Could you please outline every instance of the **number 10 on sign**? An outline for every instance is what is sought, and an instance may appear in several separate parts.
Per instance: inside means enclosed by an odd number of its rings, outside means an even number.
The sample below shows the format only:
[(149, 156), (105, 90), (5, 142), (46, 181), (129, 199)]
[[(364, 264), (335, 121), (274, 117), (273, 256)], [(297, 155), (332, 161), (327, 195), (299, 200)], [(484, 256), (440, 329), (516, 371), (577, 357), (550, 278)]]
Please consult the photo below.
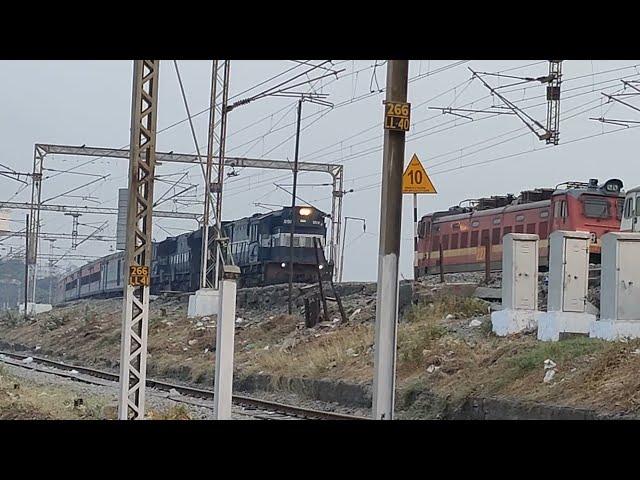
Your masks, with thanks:
[(403, 174), (402, 181), (402, 190), (404, 194), (408, 193), (421, 194), (435, 194), (437, 192), (426, 171), (417, 156), (414, 154)]
[(403, 194), (413, 194), (413, 210), (414, 232), (414, 280), (418, 277), (419, 273), (418, 256), (418, 217), (417, 194), (433, 194), (437, 193), (435, 188), (428, 175), (417, 156), (414, 154), (403, 174), (402, 181), (402, 190)]

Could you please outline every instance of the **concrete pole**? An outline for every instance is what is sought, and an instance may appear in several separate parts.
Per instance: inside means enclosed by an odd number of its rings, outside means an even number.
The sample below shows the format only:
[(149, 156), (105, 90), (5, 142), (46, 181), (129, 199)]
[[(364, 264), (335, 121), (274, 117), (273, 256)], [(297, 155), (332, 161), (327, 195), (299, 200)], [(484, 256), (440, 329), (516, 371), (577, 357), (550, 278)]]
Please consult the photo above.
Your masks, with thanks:
[(233, 376), (234, 338), (235, 330), (236, 298), (237, 280), (240, 274), (240, 268), (235, 266), (224, 265), (224, 277), (220, 285), (220, 294), (218, 314), (216, 326), (216, 355), (214, 389), (214, 419), (219, 420), (231, 420), (231, 415)]
[(413, 193), (413, 209), (414, 231), (414, 283), (418, 278), (418, 215), (417, 194)]
[(28, 289), (29, 267), (29, 231), (29, 225), (30, 217), (27, 213), (26, 218), (27, 233), (25, 236), (25, 265), (24, 288), (24, 318), (26, 319), (28, 316), (28, 312), (27, 308), (28, 304)]
[(358, 217), (354, 217), (344, 216), (344, 227), (342, 245), (341, 244), (342, 251), (339, 258), (340, 260), (339, 277), (338, 282), (342, 284), (343, 278), (344, 256), (344, 252), (346, 240), (346, 235), (347, 223), (349, 219), (354, 220), (358, 220), (363, 222), (363, 232), (366, 232), (366, 219)]
[[(395, 368), (398, 306), (398, 275), (401, 229), (402, 205), (402, 178), (404, 162), (405, 140), (405, 131), (384, 130), (381, 203), (376, 315), (373, 401), (373, 419), (392, 420), (394, 410)], [(386, 101), (406, 102), (407, 96), (409, 62), (405, 60), (389, 60), (387, 66)]]
[(300, 130), (303, 98), (302, 97), (298, 102), (296, 135), (294, 164), (293, 169), (293, 180), (292, 199), (291, 210), (290, 245), (289, 283), (288, 288), (288, 314), (292, 316), (293, 310), (292, 289), (294, 270), (294, 243), (295, 223), (296, 217), (295, 213), (296, 201), (297, 177), (299, 152)]
[(339, 283), (343, 283), (343, 277), (344, 255), (344, 251), (346, 239), (347, 223), (349, 217), (345, 217), (344, 222), (343, 238), (342, 243), (342, 250), (340, 254), (339, 276)]

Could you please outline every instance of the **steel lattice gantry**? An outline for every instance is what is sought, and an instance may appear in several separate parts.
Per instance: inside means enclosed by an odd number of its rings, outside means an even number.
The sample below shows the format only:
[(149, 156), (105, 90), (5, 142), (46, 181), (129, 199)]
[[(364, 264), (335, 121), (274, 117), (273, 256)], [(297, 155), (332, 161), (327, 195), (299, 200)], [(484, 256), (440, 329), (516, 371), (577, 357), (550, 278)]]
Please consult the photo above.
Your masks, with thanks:
[(40, 210), (39, 206), (41, 201), (43, 164), (45, 154), (39, 146), (35, 144), (34, 151), (31, 200), (30, 207), (29, 223), (27, 227), (29, 248), (26, 258), (26, 262), (28, 266), (27, 284), (26, 289), (28, 285), (27, 300), (35, 303), (35, 295), (37, 272), (37, 258), (38, 242), (40, 223)]
[[(214, 60), (212, 66), (212, 78), (207, 161), (205, 171), (205, 190), (204, 209), (202, 225), (203, 227), (200, 288), (218, 288), (220, 261), (219, 240), (222, 236), (221, 220), (222, 210), (222, 189), (224, 178), (224, 168), (227, 118), (230, 60)], [(215, 237), (210, 237), (211, 205), (215, 205), (214, 215), (215, 221)], [(216, 182), (212, 182), (212, 170), (214, 157), (218, 157), (217, 176)], [(216, 115), (221, 116), (219, 121), (216, 125)]]
[[(334, 262), (334, 278), (339, 279), (340, 251), (339, 247), (342, 221), (343, 177), (343, 165), (313, 162), (306, 162), (300, 161), (298, 165), (298, 171), (319, 172), (331, 175), (333, 188), (332, 195), (331, 230), (331, 243), (329, 251), (329, 260)], [(43, 152), (43, 156), (50, 154), (59, 154), (113, 158), (129, 158), (130, 153), (129, 149), (118, 149), (98, 147), (49, 144), (37, 144), (36, 148)], [(291, 162), (284, 160), (277, 160), (224, 156), (224, 167), (253, 168), (283, 170), (291, 171), (292, 167)], [(197, 154), (189, 154), (169, 152), (156, 152), (156, 161), (160, 163), (182, 163), (197, 164), (201, 162)], [(159, 216), (157, 211), (154, 216)]]
[(547, 100), (548, 104), (547, 113), (547, 134), (546, 143), (557, 145), (559, 141), (560, 104), (560, 97), (562, 70), (562, 60), (551, 60), (549, 63), (549, 84), (547, 87)]
[[(152, 216), (156, 137), (158, 78), (159, 60), (135, 60), (134, 67), (132, 106), (131, 144), (129, 179), (129, 198), (127, 222), (126, 266), (125, 273), (127, 280), (124, 293), (120, 367), (120, 383), (118, 409), (118, 419), (144, 419), (148, 322), (149, 310), (149, 284), (152, 250)], [(137, 278), (130, 273), (136, 270)]]
[[(86, 206), (78, 206), (54, 204), (40, 204), (39, 211), (48, 211), (64, 213), (90, 214), (109, 215), (118, 215), (118, 208)], [(152, 212), (154, 217), (171, 218), (188, 219), (196, 221), (200, 221), (201, 215), (194, 213), (183, 212), (161, 211), (156, 210)], [(0, 201), (0, 209), (24, 209), (31, 210), (32, 204), (28, 202), (6, 202)]]

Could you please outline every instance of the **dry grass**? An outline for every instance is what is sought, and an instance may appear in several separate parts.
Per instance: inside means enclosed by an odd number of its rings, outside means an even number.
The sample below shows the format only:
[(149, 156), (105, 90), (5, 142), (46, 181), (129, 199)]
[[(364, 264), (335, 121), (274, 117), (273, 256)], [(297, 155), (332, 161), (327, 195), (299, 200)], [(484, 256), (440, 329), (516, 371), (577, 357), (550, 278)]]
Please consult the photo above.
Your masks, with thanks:
[(163, 410), (155, 411), (157, 410), (151, 410), (147, 412), (146, 417), (151, 420), (190, 420), (191, 418), (189, 411), (184, 405), (175, 405), (170, 407)]
[(405, 319), (410, 322), (417, 320), (432, 319), (443, 319), (446, 315), (451, 314), (458, 318), (471, 318), (477, 316), (483, 315), (487, 313), (487, 302), (473, 297), (462, 297), (450, 295), (438, 295), (433, 302), (414, 306), (407, 313)]
[(70, 389), (59, 386), (41, 385), (37, 383), (18, 378), (8, 374), (4, 370), (0, 370), (0, 420), (10, 419), (15, 420), (27, 420), (31, 419), (46, 420), (50, 419), (61, 420), (101, 419), (102, 399), (94, 397), (84, 397), (81, 405), (74, 406), (74, 400), (78, 399), (77, 395)]
[[(500, 396), (591, 408), (636, 411), (640, 410), (640, 355), (632, 353), (640, 347), (640, 341), (624, 343), (609, 343), (591, 339), (575, 338), (556, 343), (540, 343), (531, 334), (501, 339), (490, 334), (486, 303), (481, 300), (445, 296), (436, 298), (431, 303), (412, 307), (398, 326), (397, 386), (414, 392), (421, 388), (431, 390), (455, 402), (471, 395)], [(235, 366), (237, 375), (262, 372), (279, 377), (310, 377), (365, 383), (372, 381), (374, 326), (370, 323), (311, 329), (300, 328), (300, 318), (281, 315), (236, 329)], [(30, 346), (41, 345), (42, 349), (56, 352), (79, 363), (113, 367), (118, 360), (120, 344), (121, 299), (92, 301), (88, 309), (82, 304), (69, 305), (38, 316), (35, 322), (23, 324), (15, 319), (3, 319), (0, 323), (0, 339)], [(186, 305), (178, 302), (158, 303), (152, 306), (149, 331), (149, 375), (212, 384), (215, 358), (215, 321), (204, 321), (204, 326), (197, 327), (197, 320), (186, 319)], [(553, 382), (545, 384), (543, 361), (549, 357), (557, 363), (557, 374)], [(467, 318), (484, 317), (483, 327), (469, 329)], [(41, 415), (71, 415), (64, 409), (56, 411), (41, 410)], [(453, 321), (444, 318), (449, 314), (454, 315)], [(166, 315), (160, 314), (160, 308), (166, 309)]]
[(300, 343), (289, 351), (272, 350), (260, 352), (247, 367), (248, 371), (263, 371), (275, 375), (295, 377), (337, 377), (359, 380), (365, 372), (371, 353), (371, 347), (373, 343), (373, 328), (369, 325), (357, 325), (352, 327), (338, 328), (317, 338), (312, 336), (307, 342)]
[[(339, 327), (307, 337), (289, 350), (273, 349), (256, 353), (253, 359), (244, 365), (245, 370), (249, 372), (263, 371), (277, 376), (328, 378), (365, 382), (372, 380), (374, 329), (371, 324), (359, 324)], [(406, 321), (399, 324), (398, 331), (398, 374), (401, 379), (409, 378), (421, 372), (425, 366), (425, 353), (447, 332), (441, 320), (448, 314), (454, 312), (457, 317), (466, 317), (486, 312), (486, 303), (476, 299), (462, 299), (455, 297), (442, 296), (436, 299), (434, 303), (412, 307), (405, 316)], [(283, 324), (281, 335), (292, 328)]]

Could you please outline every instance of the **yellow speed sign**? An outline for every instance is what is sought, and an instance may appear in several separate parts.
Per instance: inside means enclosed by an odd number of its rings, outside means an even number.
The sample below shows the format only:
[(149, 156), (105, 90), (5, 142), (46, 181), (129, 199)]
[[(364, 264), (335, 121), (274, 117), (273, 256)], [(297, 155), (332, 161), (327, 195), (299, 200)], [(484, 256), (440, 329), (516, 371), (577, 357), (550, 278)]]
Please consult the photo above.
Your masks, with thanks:
[(409, 193), (422, 194), (435, 194), (437, 192), (426, 171), (417, 156), (414, 154), (403, 174), (402, 183), (402, 190), (403, 194)]

